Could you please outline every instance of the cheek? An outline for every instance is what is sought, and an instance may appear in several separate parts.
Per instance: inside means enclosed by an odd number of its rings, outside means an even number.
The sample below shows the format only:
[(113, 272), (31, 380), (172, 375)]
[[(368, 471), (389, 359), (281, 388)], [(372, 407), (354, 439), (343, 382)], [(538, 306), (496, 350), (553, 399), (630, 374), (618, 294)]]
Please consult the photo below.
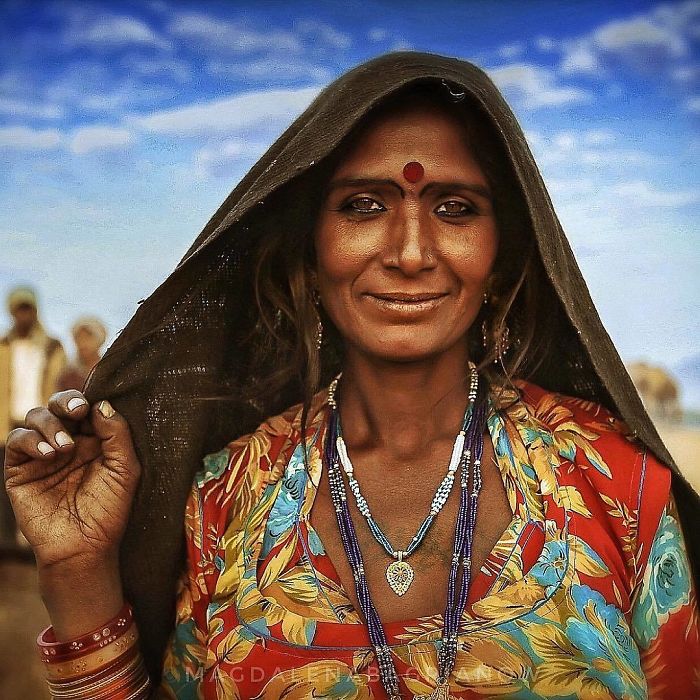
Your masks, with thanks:
[(495, 227), (489, 226), (478, 232), (469, 233), (462, 238), (458, 238), (443, 248), (444, 259), (452, 261), (452, 268), (455, 275), (465, 282), (482, 283), (489, 277), (496, 259), (498, 248), (498, 237)]
[(328, 224), (318, 229), (315, 236), (315, 243), (317, 271), (321, 287), (336, 283), (352, 281), (366, 268), (367, 264), (379, 251), (381, 238), (369, 226), (335, 225)]

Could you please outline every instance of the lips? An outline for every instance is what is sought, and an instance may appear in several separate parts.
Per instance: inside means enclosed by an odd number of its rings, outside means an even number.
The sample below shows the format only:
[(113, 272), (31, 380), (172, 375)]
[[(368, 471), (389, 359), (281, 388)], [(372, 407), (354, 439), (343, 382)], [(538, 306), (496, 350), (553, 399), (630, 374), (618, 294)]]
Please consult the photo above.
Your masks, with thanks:
[(369, 292), (364, 295), (369, 303), (388, 320), (403, 322), (409, 320), (413, 322), (433, 312), (444, 303), (449, 294), (445, 292), (428, 291), (411, 293), (400, 291), (388, 291), (386, 292)]
[(417, 293), (395, 292), (369, 292), (368, 295), (388, 302), (413, 303), (419, 303), (438, 299), (448, 294), (444, 292), (427, 292)]

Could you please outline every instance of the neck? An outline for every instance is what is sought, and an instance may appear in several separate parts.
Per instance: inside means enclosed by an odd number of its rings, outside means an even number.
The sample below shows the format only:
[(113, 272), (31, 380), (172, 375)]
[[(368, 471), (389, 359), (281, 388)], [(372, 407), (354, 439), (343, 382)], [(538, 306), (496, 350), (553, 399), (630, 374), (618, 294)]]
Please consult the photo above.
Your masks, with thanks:
[(86, 354), (79, 354), (78, 358), (81, 365), (86, 368), (91, 369), (95, 366), (100, 359), (99, 353), (88, 353)]
[(29, 337), (36, 326), (35, 324), (28, 326), (15, 326), (14, 331), (15, 337), (24, 339)]
[(468, 359), (466, 348), (460, 345), (434, 358), (420, 362), (402, 363), (381, 361), (349, 351), (344, 364), (338, 399), (345, 441), (351, 447), (369, 449), (378, 448), (387, 450), (399, 459), (406, 459), (418, 453), (435, 440), (448, 438), (452, 440), (459, 430), (468, 398)]

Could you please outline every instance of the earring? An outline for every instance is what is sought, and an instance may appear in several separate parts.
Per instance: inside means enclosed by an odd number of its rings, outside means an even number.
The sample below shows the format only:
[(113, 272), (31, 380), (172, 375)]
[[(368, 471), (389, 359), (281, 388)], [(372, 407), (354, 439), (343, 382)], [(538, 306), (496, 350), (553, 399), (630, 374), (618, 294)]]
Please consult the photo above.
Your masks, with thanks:
[(319, 307), (320, 307), (320, 296), (318, 290), (314, 288), (312, 291), (312, 300), (316, 310), (318, 320), (317, 324), (316, 339), (316, 349), (320, 350), (322, 345), (323, 339), (323, 325), (321, 319)]
[(510, 331), (508, 326), (504, 324), (502, 332), (496, 342), (497, 358), (501, 365), (503, 364), (503, 357), (508, 351), (510, 347), (510, 340), (509, 342)]
[(503, 364), (503, 359), (510, 347), (510, 331), (508, 326), (504, 324), (502, 332), (497, 337), (489, 329), (485, 318), (482, 322), (482, 342), (484, 349), (488, 352), (491, 339), (493, 342), (496, 356), (494, 359), (494, 364)]
[(316, 341), (316, 350), (320, 350), (322, 345), (323, 339), (323, 325), (320, 316), (317, 324)]

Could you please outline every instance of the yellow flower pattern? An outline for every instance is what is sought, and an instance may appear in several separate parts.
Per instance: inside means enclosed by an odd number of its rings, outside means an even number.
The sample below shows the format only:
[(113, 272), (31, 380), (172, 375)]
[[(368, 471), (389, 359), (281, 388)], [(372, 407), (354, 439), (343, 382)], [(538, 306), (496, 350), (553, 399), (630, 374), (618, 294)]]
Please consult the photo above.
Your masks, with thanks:
[[(450, 678), (450, 692), (457, 698), (499, 697), (517, 700), (596, 698), (699, 698), (700, 639), (697, 601), (670, 488), (670, 472), (628, 433), (624, 423), (598, 404), (550, 392), (521, 380), (515, 388), (491, 391), (488, 427), (513, 518), (475, 578), (461, 621), (456, 668)], [(188, 564), (179, 584), (176, 625), (164, 661), (160, 697), (197, 700), (322, 698), (329, 700), (386, 699), (367, 632), (308, 518), (324, 466), (322, 456), (327, 412), (321, 392), (311, 406), (307, 445), (300, 440), (300, 407), (294, 407), (204, 460), (204, 468), (197, 474), (187, 506), (185, 524)], [(435, 686), (443, 617), (439, 614), (385, 625), (404, 698), (431, 693)], [(676, 651), (681, 645), (686, 656), (682, 663)]]

